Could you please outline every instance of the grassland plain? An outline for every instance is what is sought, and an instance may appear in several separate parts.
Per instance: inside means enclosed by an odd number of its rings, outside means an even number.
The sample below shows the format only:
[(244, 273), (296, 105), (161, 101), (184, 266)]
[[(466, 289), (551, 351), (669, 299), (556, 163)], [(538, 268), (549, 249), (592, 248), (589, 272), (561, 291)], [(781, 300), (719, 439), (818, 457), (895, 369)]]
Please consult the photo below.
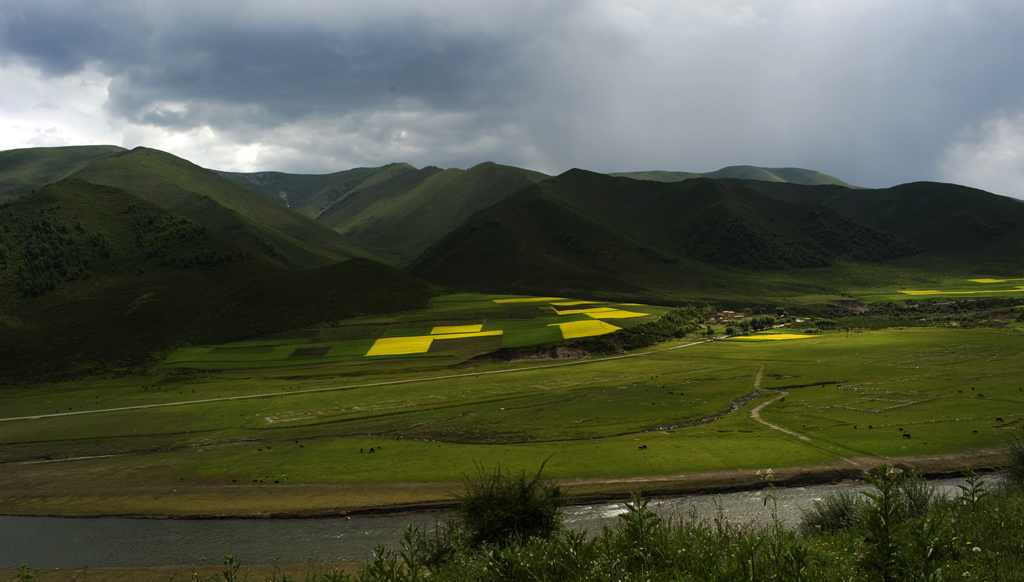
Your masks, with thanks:
[[(332, 362), (312, 358), (288, 367), (176, 371), (141, 378), (95, 379), (10, 389), (0, 393), (4, 419), (39, 416), (33, 419), (0, 421), (0, 512), (11, 514), (130, 515), (304, 515), (448, 503), (463, 474), (473, 474), (476, 463), (499, 464), (513, 471), (533, 470), (548, 458), (546, 473), (573, 486), (583, 497), (621, 496), (636, 488), (659, 493), (752, 483), (757, 468), (809, 467), (837, 477), (888, 459), (957, 470), (956, 463), (941, 464), (951, 455), (986, 455), (998, 450), (1003, 435), (1024, 425), (1023, 338), (1016, 329), (921, 328), (852, 333), (826, 333), (806, 341), (698, 342), (686, 339), (615, 357), (565, 362), (500, 362), (420, 356)], [(434, 327), (463, 325), (481, 296), (462, 296), (435, 303), (430, 310), (402, 317), (401, 325), (432, 331)], [(381, 330), (386, 317), (359, 321), (363, 329)], [(750, 416), (754, 407), (766, 402), (757, 420)]]

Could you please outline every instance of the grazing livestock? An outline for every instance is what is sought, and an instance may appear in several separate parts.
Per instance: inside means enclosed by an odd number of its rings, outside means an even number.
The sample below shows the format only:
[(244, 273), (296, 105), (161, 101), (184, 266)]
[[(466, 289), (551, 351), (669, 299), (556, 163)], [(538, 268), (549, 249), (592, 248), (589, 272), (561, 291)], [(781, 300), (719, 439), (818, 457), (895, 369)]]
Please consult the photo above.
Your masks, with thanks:
[(1003, 418), (997, 416), (996, 421), (1001, 423), (1004, 422)]
[(911, 437), (910, 433), (903, 433), (902, 437), (905, 438), (911, 438)]
[(374, 448), (370, 448), (369, 451), (369, 453), (374, 453), (375, 451), (375, 449)]

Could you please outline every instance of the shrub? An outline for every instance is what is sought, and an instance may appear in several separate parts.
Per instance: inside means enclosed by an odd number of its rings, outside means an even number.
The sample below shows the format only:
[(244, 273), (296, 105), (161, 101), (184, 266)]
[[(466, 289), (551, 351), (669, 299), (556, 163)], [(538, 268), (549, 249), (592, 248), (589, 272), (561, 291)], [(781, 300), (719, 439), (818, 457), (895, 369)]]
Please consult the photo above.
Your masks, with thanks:
[(528, 477), (524, 471), (514, 476), (498, 467), (492, 472), (486, 472), (482, 465), (478, 465), (478, 478), (474, 480), (465, 479), (466, 490), (459, 498), (458, 519), (470, 545), (477, 546), (488, 544), (503, 546), (531, 537), (550, 538), (561, 526), (561, 507), (566, 501), (566, 497), (558, 484), (542, 477), (543, 463), (535, 475)]
[(1024, 436), (1019, 432), (1015, 431), (1008, 436), (1004, 444), (1004, 451), (1007, 457), (1007, 463), (1003, 470), (1006, 486), (1017, 488), (1024, 488)]
[(859, 522), (861, 513), (865, 506), (863, 497), (855, 493), (844, 491), (839, 491), (828, 495), (822, 499), (814, 501), (813, 508), (803, 513), (799, 529), (805, 534), (822, 533), (833, 533), (849, 529)]

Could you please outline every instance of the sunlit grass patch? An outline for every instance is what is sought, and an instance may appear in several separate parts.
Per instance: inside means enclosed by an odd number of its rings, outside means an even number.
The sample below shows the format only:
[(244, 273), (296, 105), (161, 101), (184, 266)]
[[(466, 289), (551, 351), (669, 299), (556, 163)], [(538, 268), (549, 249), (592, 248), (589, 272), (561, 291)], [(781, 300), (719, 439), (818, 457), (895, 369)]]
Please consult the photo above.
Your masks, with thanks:
[(426, 353), (429, 349), (434, 337), (430, 336), (416, 336), (412, 337), (399, 337), (381, 338), (375, 341), (373, 345), (365, 356), (397, 355)]
[(468, 333), (479, 332), (483, 329), (483, 324), (478, 324), (474, 325), (442, 326), (435, 326), (431, 331), (431, 335), (459, 333)]
[(518, 298), (496, 299), (492, 300), (497, 304), (516, 303), (525, 303), (548, 302), (563, 300), (565, 298), (557, 297), (522, 297)]
[(817, 335), (799, 334), (763, 334), (747, 336), (737, 336), (726, 339), (745, 341), (758, 341), (789, 340), (802, 339), (817, 338), (822, 337)]
[(599, 320), (587, 320), (581, 321), (548, 324), (551, 326), (558, 326), (564, 339), (569, 339), (602, 335), (622, 329), (615, 326)]

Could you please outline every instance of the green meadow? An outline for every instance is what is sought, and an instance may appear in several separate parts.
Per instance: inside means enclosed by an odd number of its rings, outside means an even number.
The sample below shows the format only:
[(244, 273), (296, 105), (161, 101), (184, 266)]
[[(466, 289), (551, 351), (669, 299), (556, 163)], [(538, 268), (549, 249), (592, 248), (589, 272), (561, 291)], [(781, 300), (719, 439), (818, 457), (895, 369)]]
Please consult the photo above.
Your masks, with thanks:
[(956, 299), (972, 299), (1002, 297), (1018, 297), (1024, 294), (1024, 278), (989, 278), (947, 280), (936, 284), (919, 287), (902, 289), (895, 293), (870, 293), (862, 296), (863, 300), (869, 302), (896, 301), (905, 301), (909, 299), (951, 298)]
[[(667, 308), (617, 304), (551, 305), (568, 299), (497, 303), (512, 296), (457, 295), (434, 299), (427, 310), (390, 317), (366, 317), (270, 338), (175, 351), (148, 376), (97, 378), (7, 389), (0, 393), (0, 459), (6, 476), (0, 486), (0, 513), (199, 515), (262, 513), (296, 514), (448, 501), (464, 475), (475, 474), (477, 464), (532, 471), (546, 461), (545, 474), (589, 490), (599, 483), (640, 481), (649, 484), (693, 473), (752, 472), (762, 468), (850, 466), (864, 460), (923, 459), (997, 451), (1008, 429), (1024, 427), (1024, 339), (1017, 328), (925, 328), (827, 332), (789, 341), (711, 341), (683, 338), (625, 354), (570, 360), (539, 358), (510, 361), (476, 355), (494, 350), (493, 336), (448, 339), (446, 350), (385, 356), (365, 355), (380, 338), (418, 338), (445, 327), (478, 326), (482, 331), (501, 330), (502, 347), (543, 346), (554, 342), (552, 320), (590, 318), (584, 313), (558, 315), (553, 311), (606, 308), (642, 312), (649, 316), (607, 321), (625, 326), (653, 319)], [(800, 328), (773, 332), (800, 335)]]

